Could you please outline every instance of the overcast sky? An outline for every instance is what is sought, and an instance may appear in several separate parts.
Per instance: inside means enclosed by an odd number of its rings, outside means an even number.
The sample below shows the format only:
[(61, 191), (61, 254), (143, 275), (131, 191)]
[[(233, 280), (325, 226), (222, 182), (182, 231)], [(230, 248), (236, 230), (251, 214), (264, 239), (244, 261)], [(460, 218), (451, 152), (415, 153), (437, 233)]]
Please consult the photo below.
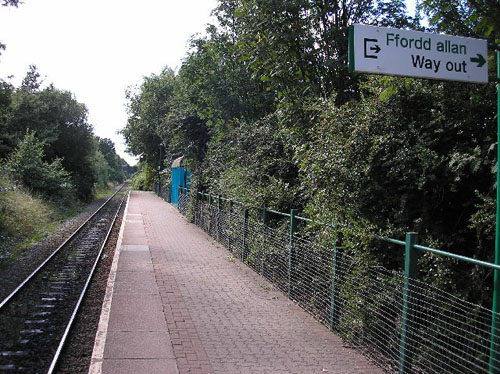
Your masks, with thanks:
[(73, 92), (77, 100), (85, 104), (89, 111), (89, 121), (94, 127), (95, 134), (113, 140), (118, 153), (130, 163), (135, 164), (135, 159), (126, 153), (122, 137), (116, 133), (125, 126), (127, 119), (124, 92), (128, 86), (140, 84), (143, 76), (160, 72), (163, 67), (168, 66), (174, 69), (180, 67), (182, 58), (186, 55), (188, 38), (197, 33), (204, 33), (206, 24), (215, 22), (210, 16), (211, 10), (216, 7), (217, 0), (24, 0), (18, 8), (0, 6), (0, 41), (8, 46), (0, 57), (0, 78), (14, 77), (10, 80), (16, 87), (20, 84), (30, 64), (36, 65), (46, 84), (53, 83), (55, 87)]

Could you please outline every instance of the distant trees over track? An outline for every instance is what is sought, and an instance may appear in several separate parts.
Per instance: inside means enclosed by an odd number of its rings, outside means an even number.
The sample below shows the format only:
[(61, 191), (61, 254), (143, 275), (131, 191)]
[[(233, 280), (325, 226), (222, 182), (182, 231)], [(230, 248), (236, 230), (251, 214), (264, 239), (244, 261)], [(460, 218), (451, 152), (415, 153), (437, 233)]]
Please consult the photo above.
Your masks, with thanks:
[[(57, 196), (56, 189), (60, 192), (70, 186), (74, 193), (73, 197), (85, 202), (92, 198), (96, 187), (105, 185), (109, 182), (122, 182), (126, 176), (124, 169), (125, 163), (115, 152), (114, 144), (108, 139), (100, 139), (94, 135), (92, 127), (87, 120), (87, 110), (84, 104), (77, 102), (71, 92), (60, 90), (51, 85), (41, 90), (40, 76), (35, 66), (31, 66), (21, 86), (16, 88), (6, 81), (0, 81), (0, 156), (12, 178), (49, 198)], [(48, 187), (55, 184), (59, 184), (59, 188)]]

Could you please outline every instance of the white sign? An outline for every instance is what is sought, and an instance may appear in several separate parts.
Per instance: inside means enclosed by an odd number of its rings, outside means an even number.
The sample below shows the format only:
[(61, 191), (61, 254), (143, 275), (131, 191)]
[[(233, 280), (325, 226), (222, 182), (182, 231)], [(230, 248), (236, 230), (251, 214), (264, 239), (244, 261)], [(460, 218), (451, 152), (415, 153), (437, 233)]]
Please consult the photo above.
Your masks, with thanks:
[(486, 40), (404, 30), (356, 24), (350, 27), (349, 36), (349, 71), (372, 73), (469, 82), (488, 83), (487, 44)]

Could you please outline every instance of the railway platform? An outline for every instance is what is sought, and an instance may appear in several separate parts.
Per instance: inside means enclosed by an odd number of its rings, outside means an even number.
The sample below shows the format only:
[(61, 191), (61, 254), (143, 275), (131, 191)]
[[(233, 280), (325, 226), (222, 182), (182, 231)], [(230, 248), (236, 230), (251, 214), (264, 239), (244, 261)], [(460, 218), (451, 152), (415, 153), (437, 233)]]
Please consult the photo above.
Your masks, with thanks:
[(383, 373), (380, 369), (356, 351), (345, 346), (342, 340), (316, 321), (252, 270), (238, 260), (201, 230), (184, 219), (175, 208), (152, 193), (133, 191), (129, 197), (106, 293), (89, 374), (171, 374), (196, 373), (200, 374), (279, 373)]

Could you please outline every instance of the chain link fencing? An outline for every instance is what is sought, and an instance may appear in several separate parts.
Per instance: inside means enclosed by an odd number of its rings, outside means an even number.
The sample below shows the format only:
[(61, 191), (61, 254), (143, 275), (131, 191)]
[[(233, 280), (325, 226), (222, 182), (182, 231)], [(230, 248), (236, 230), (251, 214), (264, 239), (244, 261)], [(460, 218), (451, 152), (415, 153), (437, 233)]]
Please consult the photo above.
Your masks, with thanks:
[(168, 202), (172, 201), (171, 200), (171, 193), (170, 188), (169, 186), (165, 186), (158, 182), (154, 182), (153, 185), (153, 190), (159, 197)]
[[(486, 373), (500, 369), (500, 363), (495, 360), (489, 364), (492, 311), (463, 300), (418, 280), (408, 280), (402, 271), (390, 271), (377, 265), (369, 265), (343, 248), (342, 241), (334, 235), (336, 239), (326, 246), (323, 241), (291, 231), (286, 220), (276, 221), (271, 225), (265, 224), (251, 215), (241, 206), (226, 206), (222, 208), (220, 200), (217, 205), (197, 199), (189, 206), (189, 196), (185, 191), (180, 195), (178, 207), (182, 214), (190, 214), (194, 223), (225, 247), (232, 254), (265, 278), (318, 320), (344, 339), (347, 345), (361, 351), (388, 372), (421, 373)], [(405, 280), (410, 283), (405, 300)], [(402, 346), (402, 333), (406, 342)]]

